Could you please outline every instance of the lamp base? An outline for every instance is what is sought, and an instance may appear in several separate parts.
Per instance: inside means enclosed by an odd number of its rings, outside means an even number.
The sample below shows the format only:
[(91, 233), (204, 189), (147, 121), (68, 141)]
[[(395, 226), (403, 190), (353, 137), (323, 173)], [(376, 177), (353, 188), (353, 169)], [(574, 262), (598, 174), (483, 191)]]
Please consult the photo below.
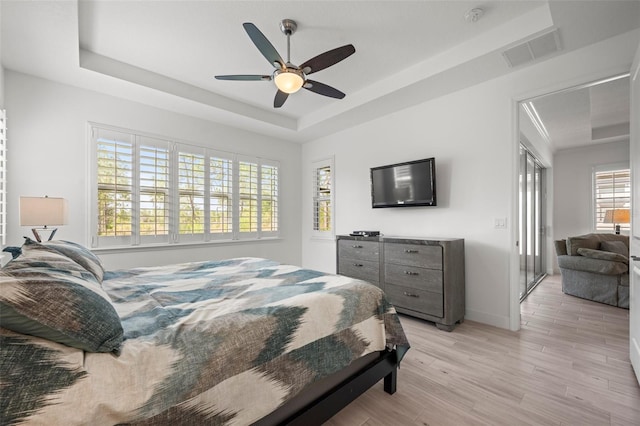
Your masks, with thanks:
[(620, 225), (615, 225), (615, 234), (620, 234), (620, 231), (621, 229)]
[(43, 228), (32, 228), (32, 233), (33, 233), (35, 237), (37, 242), (42, 242), (42, 241), (41, 237), (37, 230), (45, 231), (49, 231), (50, 233), (49, 237), (47, 241), (51, 241), (53, 237), (57, 231), (58, 228), (53, 228), (53, 229), (45, 227)]

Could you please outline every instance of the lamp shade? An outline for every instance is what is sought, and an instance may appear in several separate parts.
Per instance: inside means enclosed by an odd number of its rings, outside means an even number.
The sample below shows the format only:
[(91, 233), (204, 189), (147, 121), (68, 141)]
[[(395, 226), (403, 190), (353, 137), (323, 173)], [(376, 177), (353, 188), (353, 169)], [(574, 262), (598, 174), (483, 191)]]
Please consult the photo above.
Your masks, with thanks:
[(613, 224), (630, 223), (630, 209), (610, 209), (606, 210), (604, 219), (602, 223), (615, 223)]
[(46, 197), (20, 197), (20, 226), (50, 226), (65, 225), (67, 221), (67, 203), (64, 198)]
[(284, 69), (286, 70), (277, 70), (274, 75), (274, 80), (275, 84), (280, 91), (284, 92), (289, 94), (297, 92), (303, 86), (304, 82), (303, 78), (298, 71), (294, 70)]

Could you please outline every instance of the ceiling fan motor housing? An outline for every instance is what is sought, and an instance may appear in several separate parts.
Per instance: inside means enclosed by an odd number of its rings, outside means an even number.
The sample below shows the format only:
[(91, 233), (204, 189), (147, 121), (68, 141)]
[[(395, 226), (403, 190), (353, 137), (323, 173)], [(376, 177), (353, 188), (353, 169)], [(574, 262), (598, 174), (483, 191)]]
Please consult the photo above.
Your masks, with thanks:
[(297, 24), (294, 20), (290, 19), (283, 19), (280, 23), (280, 28), (283, 33), (288, 36), (294, 34), (297, 29)]

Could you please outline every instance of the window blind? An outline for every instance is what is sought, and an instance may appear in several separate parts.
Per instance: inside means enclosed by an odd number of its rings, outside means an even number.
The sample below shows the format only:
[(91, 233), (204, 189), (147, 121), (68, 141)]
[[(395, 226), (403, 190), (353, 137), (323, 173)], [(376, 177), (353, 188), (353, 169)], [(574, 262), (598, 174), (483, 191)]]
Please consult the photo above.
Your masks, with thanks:
[(313, 230), (319, 234), (332, 232), (332, 185), (333, 187), (332, 170), (333, 166), (332, 161), (327, 160), (316, 162), (312, 169), (313, 195)]
[(139, 150), (139, 184), (140, 236), (144, 241), (155, 242), (168, 241), (171, 199), (169, 191), (170, 185), (170, 151), (165, 141), (153, 141), (143, 137)]
[(139, 245), (158, 243), (203, 242), (218, 239), (260, 238), (277, 236), (279, 229), (279, 162), (212, 150), (207, 148), (95, 125), (90, 128), (93, 142), (92, 180), (95, 184), (92, 220), (92, 247)]
[(178, 157), (179, 221), (179, 234), (204, 234), (205, 226), (205, 176), (206, 172), (204, 155), (195, 154), (183, 152), (179, 152)]
[(621, 230), (630, 230), (630, 223), (616, 223), (615, 221), (620, 220), (620, 213), (626, 213), (621, 215), (628, 217), (629, 210), (631, 205), (630, 176), (630, 169), (617, 169), (619, 170), (601, 171), (596, 171), (594, 175), (594, 194), (596, 231), (613, 231), (616, 225), (620, 225)]
[(261, 198), (262, 202), (261, 209), (261, 228), (262, 232), (272, 232), (278, 230), (278, 168), (270, 165), (262, 165), (260, 170), (261, 180)]
[(100, 130), (97, 136), (97, 195), (98, 237), (119, 237), (127, 240), (132, 236), (133, 213), (133, 168), (134, 146), (130, 136), (111, 131)]
[(239, 161), (239, 195), (240, 199), (239, 214), (239, 232), (243, 233), (250, 232), (257, 232), (258, 220), (258, 164), (246, 161)]
[(7, 165), (6, 158), (7, 147), (6, 124), (6, 110), (1, 108), (0, 113), (0, 243), (3, 247), (6, 243), (6, 174), (7, 176), (6, 169)]
[(210, 212), (210, 231), (211, 235), (221, 237), (232, 232), (233, 220), (233, 197), (233, 162), (231, 159), (215, 156), (210, 156), (209, 165), (209, 172), (210, 188), (209, 192)]

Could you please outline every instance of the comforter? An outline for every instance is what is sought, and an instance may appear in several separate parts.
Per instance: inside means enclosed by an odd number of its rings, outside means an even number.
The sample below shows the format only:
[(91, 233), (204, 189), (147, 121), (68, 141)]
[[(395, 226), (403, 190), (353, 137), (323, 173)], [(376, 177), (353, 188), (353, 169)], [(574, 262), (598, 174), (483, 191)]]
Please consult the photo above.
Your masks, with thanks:
[(355, 360), (371, 352), (396, 349), (400, 360), (409, 346), (395, 311), (378, 288), (362, 281), (256, 258), (237, 258), (228, 260), (191, 263), (106, 272), (102, 285), (121, 319), (125, 337), (119, 353), (91, 353), (48, 340), (0, 329), (1, 373), (1, 423), (52, 424), (172, 424), (245, 425), (262, 418), (316, 382), (346, 367)]

